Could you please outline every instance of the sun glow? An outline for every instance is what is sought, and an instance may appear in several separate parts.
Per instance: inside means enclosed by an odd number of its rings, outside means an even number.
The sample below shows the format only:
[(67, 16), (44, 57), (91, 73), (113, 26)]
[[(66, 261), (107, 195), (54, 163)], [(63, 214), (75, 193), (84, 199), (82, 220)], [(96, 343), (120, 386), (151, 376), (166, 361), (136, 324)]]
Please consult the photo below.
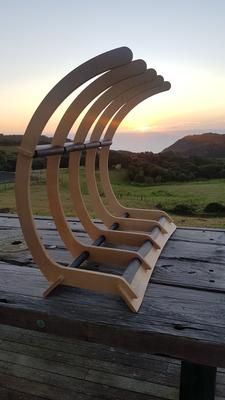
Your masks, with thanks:
[(149, 126), (141, 126), (138, 128), (139, 132), (140, 132), (144, 133), (149, 131), (150, 129), (151, 131), (151, 127)]
[[(168, 72), (167, 74), (173, 83), (171, 90), (152, 97), (142, 102), (129, 113), (119, 127), (118, 132), (122, 134), (128, 132), (134, 135), (145, 135), (149, 137), (157, 133), (157, 135), (169, 135), (181, 132), (194, 132), (224, 129), (224, 122), (225, 118), (224, 109), (225, 76), (221, 74), (216, 75), (211, 72), (188, 68), (188, 72), (183, 66), (183, 75), (181, 76), (177, 74), (173, 77), (173, 71), (176, 67), (167, 66)], [(46, 93), (53, 85), (58, 77), (43, 76), (34, 82), (31, 78), (5, 85), (1, 88), (4, 101), (0, 102), (1, 108), (1, 121), (0, 132), (9, 133), (23, 133), (32, 114)], [(74, 97), (73, 93), (53, 116), (45, 128), (45, 133), (52, 134), (55, 130), (59, 120)], [(184, 74), (189, 79), (183, 79)], [(73, 131), (76, 130), (77, 122)]]
[(147, 133), (150, 135), (163, 133), (164, 135), (183, 131), (200, 130), (221, 129), (224, 125), (224, 103), (225, 81), (225, 76), (221, 74), (215, 74), (210, 71), (189, 67), (188, 71), (183, 65), (182, 74), (174, 74), (178, 67), (168, 65), (164, 70), (168, 70), (167, 74), (173, 83), (171, 90), (152, 97), (141, 103), (131, 111), (124, 120), (119, 129), (120, 132)]

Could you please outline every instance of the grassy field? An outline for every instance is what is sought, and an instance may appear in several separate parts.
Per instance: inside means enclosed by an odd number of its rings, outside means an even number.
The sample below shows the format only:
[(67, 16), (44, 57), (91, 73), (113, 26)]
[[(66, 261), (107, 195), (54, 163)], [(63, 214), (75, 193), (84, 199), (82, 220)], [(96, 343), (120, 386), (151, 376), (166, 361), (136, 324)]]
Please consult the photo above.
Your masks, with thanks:
[[(175, 221), (178, 225), (189, 226), (218, 227), (225, 228), (225, 217), (211, 217), (204, 213), (204, 208), (208, 203), (217, 202), (225, 204), (225, 180), (215, 180), (184, 183), (173, 183), (145, 186), (131, 185), (126, 179), (126, 171), (122, 170), (117, 171), (115, 170), (110, 173), (113, 186), (116, 195), (122, 204), (126, 206), (140, 208), (148, 208), (157, 207), (166, 210), (173, 216)], [(45, 171), (36, 171), (33, 173), (32, 186), (32, 204), (34, 214), (43, 215), (49, 214), (47, 198), (45, 186)], [(15, 212), (16, 210), (13, 184), (0, 184), (0, 208), (3, 213), (4, 211)], [(62, 201), (66, 215), (71, 216), (75, 216), (68, 191), (68, 181), (67, 170), (60, 170), (60, 188)], [(94, 211), (85, 185), (84, 170), (81, 170), (81, 185), (86, 203), (92, 217), (96, 216)], [(174, 208), (178, 205), (193, 207), (193, 215), (175, 215)], [(102, 190), (99, 184), (100, 194)]]

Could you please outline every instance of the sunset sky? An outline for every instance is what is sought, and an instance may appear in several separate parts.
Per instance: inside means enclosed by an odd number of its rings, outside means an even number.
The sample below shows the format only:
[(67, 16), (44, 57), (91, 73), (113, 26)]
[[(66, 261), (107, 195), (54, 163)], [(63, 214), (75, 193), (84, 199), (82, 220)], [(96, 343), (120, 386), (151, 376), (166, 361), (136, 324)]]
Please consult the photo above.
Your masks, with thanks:
[[(23, 133), (34, 111), (48, 91), (64, 76), (81, 63), (101, 53), (120, 46), (128, 46), (133, 52), (134, 58), (142, 58), (172, 85), (171, 90), (147, 100), (133, 110), (124, 121), (115, 138), (114, 147), (136, 151), (159, 151), (171, 144), (179, 138), (188, 134), (210, 132), (225, 133), (225, 0), (191, 0), (187, 1), (163, 0), (93, 0), (66, 0), (62, 1), (50, 0), (0, 0), (0, 46), (1, 50), (0, 99), (0, 133)], [(73, 99), (69, 98), (47, 125), (44, 133), (53, 134), (60, 116)]]

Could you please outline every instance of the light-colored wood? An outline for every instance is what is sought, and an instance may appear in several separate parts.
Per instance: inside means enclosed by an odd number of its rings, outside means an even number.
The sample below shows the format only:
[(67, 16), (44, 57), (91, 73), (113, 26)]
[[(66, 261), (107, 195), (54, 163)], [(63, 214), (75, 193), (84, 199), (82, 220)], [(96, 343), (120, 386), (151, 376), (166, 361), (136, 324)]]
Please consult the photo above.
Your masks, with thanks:
[[(96, 152), (94, 149), (92, 152), (88, 152), (86, 159), (86, 168), (87, 182), (90, 194), (92, 197), (92, 203), (94, 204), (97, 211), (97, 215), (101, 218), (108, 227), (116, 220), (119, 224), (119, 229), (124, 230), (136, 230), (149, 231), (157, 222), (155, 218), (149, 219), (148, 224), (144, 220), (142, 226), (141, 222), (131, 218), (127, 219), (121, 217), (126, 211), (125, 206), (122, 213), (117, 210), (116, 216), (108, 212), (100, 198), (96, 182), (95, 176), (92, 172), (94, 169)], [(114, 194), (109, 181), (108, 171), (108, 157), (107, 159), (107, 163), (100, 164), (100, 173), (107, 200), (110, 205), (114, 205), (114, 212), (115, 210), (115, 206), (118, 202)], [(153, 88), (148, 89), (146, 84), (143, 91), (142, 87), (129, 91), (130, 96), (126, 96), (128, 100), (136, 97), (139, 89), (139, 96), (148, 97), (164, 90), (164, 84), (162, 87), (151, 89)], [(121, 96), (121, 103), (119, 100), (111, 104), (102, 115), (102, 120), (107, 123), (112, 113), (112, 110), (115, 111), (115, 107), (120, 108), (123, 103), (123, 96)], [(96, 132), (94, 129), (91, 139), (97, 139), (95, 135), (93, 138), (94, 132), (101, 133), (102, 127), (97, 127)], [(108, 156), (109, 151), (108, 147), (104, 153), (102, 148), (99, 156), (101, 157), (102, 152)], [(157, 211), (159, 218), (166, 214)], [(109, 107), (110, 112), (107, 111)], [(107, 165), (107, 170), (105, 170), (106, 166)]]
[(63, 276), (59, 276), (55, 281), (56, 282), (51, 283), (47, 289), (43, 292), (43, 297), (45, 297), (45, 298), (51, 294), (54, 290), (55, 289), (60, 285), (63, 283), (64, 279), (64, 277)]
[[(139, 84), (145, 85), (152, 80), (155, 74), (155, 71), (150, 70), (138, 76), (131, 78), (125, 80), (112, 87), (99, 98), (97, 100), (88, 111), (77, 130), (76, 135), (74, 140), (78, 143), (83, 143), (92, 125), (104, 109), (112, 100), (123, 92), (127, 93), (130, 87), (138, 87)], [(85, 228), (93, 239), (96, 239), (101, 233), (99, 229), (94, 225), (90, 219), (81, 194), (80, 190), (79, 177), (80, 155), (79, 153), (70, 153), (69, 170), (69, 176), (71, 197), (73, 201), (73, 204)], [(88, 176), (87, 183), (90, 192), (92, 196), (97, 195), (92, 198), (95, 209), (97, 206), (97, 202), (102, 202), (96, 190), (96, 185), (91, 185), (95, 176), (95, 164), (91, 163), (90, 167), (86, 163), (87, 169), (86, 175)], [(96, 155), (95, 149), (88, 151), (86, 157), (91, 157), (88, 155)], [(105, 237), (110, 240), (114, 240), (112, 235), (109, 239), (109, 230)], [(101, 138), (91, 138), (91, 141), (96, 141)], [(102, 220), (103, 218), (100, 212), (99, 216)], [(104, 120), (103, 116), (99, 120)], [(106, 214), (107, 210), (105, 210)]]
[[(50, 281), (54, 281), (59, 274), (56, 269), (61, 268), (49, 259), (47, 253), (42, 245), (37, 231), (34, 224), (31, 206), (29, 185), (32, 160), (25, 153), (33, 153), (38, 142), (40, 136), (46, 124), (51, 116), (65, 98), (73, 92), (79, 86), (96, 75), (104, 72), (114, 67), (118, 67), (131, 61), (132, 57), (132, 52), (126, 48), (119, 48), (103, 54), (88, 61), (74, 70), (65, 77), (52, 89), (39, 106), (35, 112), (25, 132), (21, 145), (22, 153), (19, 152), (17, 161), (16, 176), (16, 192), (17, 208), (24, 236), (35, 260), (42, 270), (44, 274)], [(83, 249), (82, 245), (77, 244), (77, 252), (73, 255), (78, 255)], [(66, 225), (62, 226), (66, 230)]]
[[(163, 84), (163, 79), (159, 77), (153, 80), (151, 70), (140, 76), (128, 80), (128, 83), (124, 81), (122, 86), (120, 83), (120, 87), (112, 87), (97, 100), (89, 110), (83, 119), (77, 131), (75, 139), (77, 143), (83, 143), (90, 128), (104, 108), (113, 101), (117, 95), (123, 89), (122, 93), (115, 101), (118, 109), (131, 97), (152, 87), (159, 85), (160, 89)], [(79, 178), (80, 153), (70, 153), (69, 170), (69, 177), (71, 197), (76, 211), (83, 225), (93, 239), (95, 239), (102, 234), (101, 230), (92, 223), (84, 203), (80, 189)], [(86, 170), (87, 184), (95, 211), (99, 218), (102, 219), (109, 229), (111, 225), (115, 222), (115, 218), (105, 207), (100, 198), (95, 177), (95, 162), (96, 150), (94, 149), (87, 152), (86, 159)], [(113, 243), (115, 240), (120, 243), (124, 239), (128, 245), (132, 243), (128, 241), (130, 236), (133, 243), (135, 239), (131, 237), (137, 235), (131, 232), (136, 230), (134, 225), (129, 230), (130, 232), (126, 236), (122, 233), (118, 236), (108, 230), (105, 234), (106, 239)], [(91, 142), (101, 139), (95, 135), (96, 131), (91, 135)], [(107, 120), (103, 112), (103, 114), (100, 119), (104, 124)], [(133, 79), (133, 87), (129, 90), (128, 90), (132, 83)], [(122, 226), (118, 230), (124, 230)], [(149, 231), (151, 227), (149, 223)]]
[[(53, 146), (63, 146), (66, 138), (75, 121), (88, 105), (101, 95), (92, 105), (80, 124), (74, 139), (74, 143), (83, 143), (89, 130), (103, 110), (108, 107), (108, 122), (118, 109), (133, 105), (135, 100), (144, 94), (150, 96), (168, 89), (168, 84), (152, 70), (146, 71), (146, 64), (142, 59), (131, 62), (132, 54), (128, 48), (119, 48), (103, 54), (85, 63), (73, 71), (60, 81), (47, 95), (35, 112), (27, 128), (18, 153), (16, 173), (16, 193), (17, 207), (24, 236), (34, 259), (51, 285), (44, 293), (44, 297), (61, 284), (121, 295), (128, 305), (134, 311), (138, 311), (140, 306), (150, 277), (162, 248), (174, 229), (174, 225), (167, 220), (165, 228), (158, 220), (134, 219), (127, 219), (120, 216), (113, 216), (103, 206), (100, 215), (104, 211), (107, 217), (104, 221), (107, 227), (101, 229), (91, 221), (81, 194), (79, 179), (79, 167), (81, 151), (70, 153), (69, 171), (71, 195), (77, 214), (90, 236), (95, 239), (102, 235), (106, 241), (112, 244), (123, 244), (140, 248), (146, 241), (151, 245), (148, 253), (145, 257), (138, 251), (90, 245), (85, 245), (74, 236), (65, 216), (59, 194), (58, 181), (60, 155), (54, 155), (48, 158), (47, 169), (47, 187), (50, 209), (59, 233), (72, 255), (77, 258), (84, 251), (88, 256), (88, 261), (96, 263), (121, 266), (123, 269), (136, 260), (139, 266), (130, 283), (122, 276), (99, 272), (88, 269), (65, 267), (50, 258), (40, 239), (33, 220), (29, 189), (32, 159), (40, 135), (49, 119), (64, 99), (83, 83), (97, 75), (102, 74), (81, 92), (71, 104), (60, 121), (52, 141)], [(101, 203), (96, 184), (93, 164), (96, 154), (96, 149), (88, 149), (87, 180), (90, 192), (92, 191), (98, 207)], [(103, 167), (107, 159), (109, 148), (105, 146), (101, 151)], [(119, 231), (109, 230), (109, 223), (119, 223)], [(107, 173), (102, 172), (102, 177), (106, 187), (110, 186)], [(114, 135), (115, 131), (111, 129), (112, 121), (105, 135), (106, 138)], [(98, 130), (94, 130), (92, 141), (98, 142), (100, 138)], [(153, 237), (149, 231), (158, 228), (157, 237)], [(115, 128), (115, 117), (112, 124)], [(100, 123), (104, 126), (104, 120)]]
[[(163, 216), (167, 218), (171, 223), (172, 221), (168, 214), (160, 210), (150, 210), (134, 209), (122, 206), (119, 202), (114, 193), (111, 186), (109, 178), (108, 167), (106, 171), (105, 167), (108, 166), (108, 161), (109, 151), (106, 149), (102, 149), (100, 153), (99, 161), (100, 165), (100, 173), (103, 187), (107, 200), (111, 207), (117, 215), (121, 215), (127, 212), (131, 218), (158, 219)], [(109, 125), (103, 140), (111, 140), (119, 126), (128, 113), (141, 102), (150, 97), (147, 91), (137, 96), (132, 99), (119, 110)], [(167, 81), (165, 84), (166, 85), (164, 90), (169, 90), (170, 85)]]
[[(145, 64), (141, 59), (119, 68), (110, 71), (93, 82), (77, 96), (63, 116), (56, 130), (52, 143), (54, 145), (63, 145), (68, 134), (74, 123), (80, 114), (91, 101), (102, 92), (112, 85), (130, 76), (141, 74), (146, 68)], [(61, 202), (58, 188), (59, 168), (60, 156), (53, 156), (48, 158), (47, 167), (47, 190), (50, 209), (55, 221), (56, 225), (63, 240), (71, 253), (75, 256), (79, 255), (81, 251), (80, 245), (77, 247), (77, 241), (74, 237), (66, 219)], [(85, 207), (80, 190), (79, 179), (79, 168), (80, 152), (73, 153), (73, 154), (78, 163), (78, 169), (74, 183), (76, 186), (75, 192), (73, 197), (77, 213), (82, 222), (86, 221), (86, 229), (88, 225), (88, 232), (94, 239), (98, 237), (99, 233), (87, 217), (88, 213)], [(75, 143), (81, 142), (77, 139)]]
[[(112, 189), (109, 178), (108, 169), (108, 159), (109, 153), (108, 149), (101, 149), (99, 159), (100, 169), (100, 173), (103, 189), (106, 196), (108, 202), (110, 206), (113, 210), (118, 216), (128, 213), (130, 218), (147, 219), (158, 219), (161, 217), (165, 216), (168, 220), (172, 222), (171, 218), (165, 212), (157, 210), (144, 210), (128, 208), (121, 205), (115, 195)], [(103, 140), (112, 140), (114, 135), (120, 124), (129, 112), (141, 102), (149, 98), (152, 94), (149, 95), (148, 91), (140, 94), (133, 98), (124, 105), (117, 113), (112, 120), (108, 127)], [(169, 90), (170, 86), (169, 82), (165, 82), (164, 86), (164, 90), (160, 91)]]

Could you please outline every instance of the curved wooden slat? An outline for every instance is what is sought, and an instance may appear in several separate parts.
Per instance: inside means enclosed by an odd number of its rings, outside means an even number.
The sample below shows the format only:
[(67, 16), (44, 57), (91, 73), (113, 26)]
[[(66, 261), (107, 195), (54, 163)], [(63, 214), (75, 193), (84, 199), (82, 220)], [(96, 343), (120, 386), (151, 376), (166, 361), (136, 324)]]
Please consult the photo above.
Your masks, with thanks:
[[(85, 128), (88, 132), (97, 117), (108, 105), (108, 113), (113, 107), (124, 111), (127, 105), (131, 105), (133, 99), (137, 99), (139, 95), (148, 92), (148, 96), (155, 94), (166, 89), (166, 85), (161, 77), (154, 78), (156, 74), (153, 70), (146, 72), (146, 64), (142, 59), (131, 62), (132, 52), (127, 48), (119, 48), (98, 56), (81, 65), (66, 76), (50, 91), (35, 112), (27, 128), (18, 153), (16, 172), (16, 193), (17, 207), (24, 236), (35, 261), (39, 266), (42, 272), (51, 284), (49, 288), (45, 293), (46, 295), (57, 286), (61, 284), (119, 294), (133, 311), (137, 311), (142, 301), (147, 284), (153, 270), (156, 261), (160, 254), (160, 246), (155, 238), (145, 233), (114, 232), (108, 229), (104, 231), (97, 229), (90, 219), (85, 207), (80, 191), (78, 171), (81, 150), (86, 147), (91, 155), (89, 167), (94, 163), (96, 148), (102, 145), (95, 130), (96, 140), (83, 144), (86, 136)], [(76, 268), (65, 267), (57, 263), (49, 257), (40, 239), (34, 223), (31, 206), (29, 187), (33, 155), (52, 155), (48, 158), (47, 175), (47, 188), (51, 210), (59, 232), (71, 253), (76, 256), (85, 251), (90, 261), (100, 263), (110, 260), (110, 264), (126, 267), (134, 263), (138, 265), (138, 269), (129, 283), (125, 278), (126, 274), (119, 276)], [(85, 246), (74, 237), (65, 217), (60, 199), (58, 187), (58, 171), (60, 156), (65, 151), (71, 152), (69, 169), (70, 175), (70, 183), (73, 199), (78, 198), (78, 215), (82, 217), (85, 227), (89, 227), (94, 238), (100, 233), (104, 232), (106, 239), (116, 243), (123, 241), (126, 243), (150, 249), (147, 254), (131, 250), (112, 248), (101, 248), (96, 245)], [(64, 99), (83, 83), (100, 74), (103, 74), (93, 82), (80, 93), (67, 109), (56, 130), (51, 146), (37, 148), (38, 139), (49, 119)], [(102, 94), (91, 107), (78, 129), (73, 145), (64, 145), (65, 140), (76, 119), (95, 98)], [(105, 139), (101, 149), (108, 149), (111, 142), (110, 135), (114, 136), (110, 123)], [(162, 232), (161, 222), (156, 222), (153, 228), (163, 236), (162, 245), (170, 233)], [(115, 128), (121, 116), (120, 111), (113, 120)], [(135, 220), (135, 231), (136, 225), (151, 221)], [(90, 186), (95, 185), (93, 168)], [(107, 161), (103, 151), (102, 166)], [(102, 178), (108, 181), (108, 175), (103, 173)], [(126, 222), (122, 228), (126, 231)], [(121, 224), (126, 219), (121, 218)], [(72, 167), (76, 168), (75, 175)]]
[[(80, 154), (71, 154), (70, 157), (69, 167), (70, 189), (73, 202), (75, 208), (83, 225), (91, 237), (95, 240), (99, 235), (104, 234), (107, 240), (113, 243), (122, 243), (124, 239), (127, 244), (135, 245), (140, 245), (140, 242), (148, 239), (142, 235), (142, 237), (136, 238), (136, 244), (135, 241), (135, 234), (131, 233), (126, 236), (121, 233), (108, 230), (103, 232), (91, 221), (80, 191), (79, 178), (79, 174)], [(153, 80), (154, 75), (151, 70), (139, 76), (128, 79), (116, 85), (115, 85), (102, 95), (91, 107), (83, 119), (77, 131), (75, 139), (78, 142), (83, 142), (90, 128), (95, 120), (104, 108), (116, 97), (121, 98), (121, 93), (123, 93), (124, 100), (121, 104), (128, 98), (132, 87), (134, 92), (141, 90), (141, 87), (148, 87)], [(87, 164), (87, 185), (94, 201), (94, 209), (96, 205), (96, 201), (101, 202), (97, 189), (95, 181), (95, 149), (86, 153), (86, 160), (92, 160), (91, 163)], [(105, 122), (105, 116), (103, 112), (100, 120)], [(95, 141), (101, 138), (97, 138), (92, 136), (91, 140)], [(103, 218), (101, 214), (99, 218)]]
[[(100, 168), (100, 172), (103, 189), (106, 196), (108, 202), (110, 206), (118, 217), (119, 217), (125, 213), (129, 213), (129, 220), (123, 221), (123, 225), (125, 229), (129, 229), (134, 219), (140, 220), (136, 222), (135, 229), (139, 230), (143, 230), (143, 224), (140, 219), (155, 219), (157, 220), (161, 217), (166, 217), (169, 222), (172, 222), (170, 217), (165, 212), (158, 210), (141, 210), (129, 208), (122, 206), (117, 199), (112, 189), (109, 178), (108, 172), (105, 168), (108, 164), (109, 151), (105, 149), (101, 149), (99, 160)], [(118, 127), (122, 121), (131, 110), (141, 102), (148, 98), (149, 98), (148, 93), (146, 92), (132, 99), (120, 109), (111, 122), (108, 128), (104, 137), (104, 140), (112, 140), (115, 133)], [(170, 85), (167, 81), (165, 89), (166, 90), (170, 89)], [(118, 219), (116, 217), (116, 222), (120, 223)], [(174, 229), (173, 225), (170, 226)]]
[[(104, 232), (95, 225), (90, 219), (80, 191), (79, 178), (79, 168), (80, 158), (79, 154), (71, 154), (69, 166), (70, 188), (72, 200), (75, 208), (82, 223), (89, 234), (95, 240), (99, 235), (104, 234), (106, 240), (112, 243), (123, 243), (140, 246), (141, 242), (145, 240), (152, 240), (149, 234), (144, 236), (130, 231), (126, 233), (120, 232), (120, 228), (116, 231), (111, 231), (109, 227), (113, 224), (114, 216), (112, 216), (104, 206), (99, 195), (95, 179), (95, 159), (96, 151), (94, 150), (86, 154), (86, 169), (87, 183), (94, 207), (97, 214), (105, 223), (108, 216), (108, 230)], [(123, 81), (123, 87), (120, 83), (120, 87), (113, 87), (107, 92), (102, 95), (94, 104), (83, 119), (77, 131), (76, 138), (77, 142), (83, 142), (91, 126), (100, 112), (105, 108), (107, 104), (114, 100), (110, 107), (111, 112), (114, 105), (115, 110), (125, 103), (130, 97), (134, 96), (148, 88), (163, 85), (163, 79), (159, 77), (153, 79), (152, 74), (145, 73), (141, 76), (131, 79), (127, 82)], [(104, 121), (104, 124), (107, 120), (107, 111), (101, 115), (99, 122)], [(99, 136), (95, 136), (98, 132), (94, 131), (91, 137), (91, 141), (99, 140)], [(119, 94), (119, 89), (122, 93), (115, 101), (115, 96)], [(154, 220), (152, 227), (157, 225)], [(150, 231), (151, 226), (150, 221), (148, 225)], [(133, 88), (128, 90), (129, 86)]]
[[(35, 112), (27, 128), (23, 138), (17, 160), (16, 173), (16, 197), (18, 214), (25, 239), (33, 256), (34, 260), (39, 266), (43, 273), (49, 281), (56, 281), (61, 274), (65, 276), (64, 283), (68, 282), (67, 280), (68, 270), (51, 260), (42, 244), (35, 226), (32, 213), (29, 188), (32, 160), (33, 155), (41, 133), (52, 114), (65, 98), (69, 95), (78, 87), (86, 81), (103, 72), (130, 62), (132, 58), (132, 52), (126, 48), (119, 48), (103, 54), (92, 59), (75, 69), (65, 77), (52, 89), (41, 103)], [(84, 246), (77, 242), (77, 252), (82, 251)]]
[[(91, 136), (91, 140), (98, 140), (102, 133), (105, 127), (112, 117), (120, 107), (127, 103), (130, 99), (134, 98), (138, 95), (144, 94), (142, 95), (145, 96), (147, 91), (147, 96), (150, 97), (165, 90), (163, 80), (160, 81), (159, 77), (154, 80), (148, 85), (142, 85), (131, 90), (121, 96), (109, 105), (106, 109), (102, 115), (102, 119), (103, 123), (99, 120), (96, 125)], [(94, 204), (97, 211), (97, 215), (101, 218), (108, 227), (112, 224), (112, 221), (116, 221), (118, 216), (112, 215), (105, 207), (99, 196), (96, 182), (95, 175), (90, 172), (94, 169), (96, 152), (92, 151), (92, 152), (87, 154), (86, 159), (87, 174), (88, 178), (87, 183), (89, 187), (89, 191), (92, 198), (92, 203)], [(154, 226), (158, 223), (154, 221), (148, 221), (148, 224), (146, 224), (145, 230), (148, 231)], [(103, 168), (101, 168), (100, 173), (104, 174)], [(135, 230), (135, 222), (134, 220), (133, 230)], [(107, 153), (109, 151), (107, 148)], [(122, 227), (120, 225), (120, 230)]]
[[(63, 143), (74, 123), (80, 114), (90, 102), (102, 92), (117, 82), (123, 81), (127, 77), (134, 75), (138, 75), (142, 73), (146, 67), (144, 62), (141, 60), (137, 60), (125, 66), (109, 71), (93, 82), (81, 92), (69, 107), (62, 118), (56, 130), (53, 140), (53, 144), (56, 145), (61, 146)], [(78, 241), (74, 236), (68, 223), (67, 223), (63, 208), (60, 198), (58, 186), (58, 180), (60, 156), (48, 157), (47, 167), (47, 190), (50, 209), (61, 237), (68, 249), (74, 257), (79, 255), (81, 248), (81, 243), (77, 246)], [(83, 221), (81, 213), (82, 211), (83, 200), (80, 190), (79, 184), (77, 184), (79, 177), (78, 173), (76, 173), (74, 184), (77, 188), (75, 196), (79, 218)], [(80, 160), (80, 152), (72, 153), (76, 159)], [(83, 143), (79, 138), (74, 141), (74, 143)]]

